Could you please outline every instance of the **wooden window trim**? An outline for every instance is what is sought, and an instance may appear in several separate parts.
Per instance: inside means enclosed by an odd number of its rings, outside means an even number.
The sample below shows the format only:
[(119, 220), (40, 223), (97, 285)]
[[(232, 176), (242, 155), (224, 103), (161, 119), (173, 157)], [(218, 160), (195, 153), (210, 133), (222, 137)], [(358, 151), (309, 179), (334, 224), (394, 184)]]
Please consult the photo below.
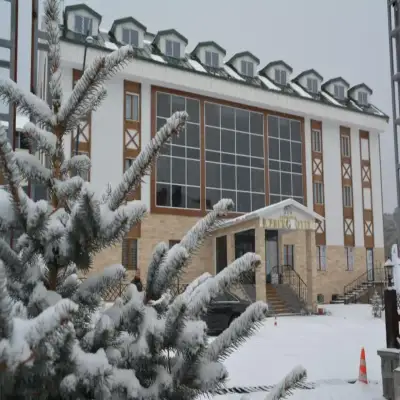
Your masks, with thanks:
[[(249, 106), (237, 103), (200, 95), (193, 93), (165, 88), (158, 86), (151, 86), (151, 139), (156, 135), (156, 93), (161, 92), (196, 99), (200, 101), (200, 169), (201, 183), (200, 188), (201, 206), (199, 210), (164, 207), (156, 205), (156, 196), (155, 167), (151, 172), (151, 182), (150, 189), (151, 199), (150, 212), (154, 214), (162, 214), (201, 217), (207, 214), (205, 203), (205, 129), (204, 106), (204, 102), (210, 102), (222, 105), (244, 109), (244, 110), (262, 113), (264, 118), (264, 163), (265, 185), (265, 194), (266, 200), (265, 205), (269, 205), (269, 178), (268, 157), (266, 157), (268, 150), (267, 146), (268, 140), (267, 122), (268, 115), (272, 115), (297, 120), (300, 122), (300, 130), (302, 142), (302, 166), (304, 171), (306, 171), (306, 162), (304, 122), (304, 118), (299, 116), (283, 113), (261, 108)], [(306, 172), (303, 175), (303, 189), (304, 205), (307, 206), (307, 181)], [(232, 212), (227, 214), (225, 218), (232, 218), (243, 215), (245, 213)]]
[[(138, 239), (134, 238), (124, 238), (122, 246), (122, 263), (124, 267), (128, 270), (135, 270), (139, 269), (138, 261), (139, 259), (139, 252)], [(134, 254), (134, 259), (132, 258)]]

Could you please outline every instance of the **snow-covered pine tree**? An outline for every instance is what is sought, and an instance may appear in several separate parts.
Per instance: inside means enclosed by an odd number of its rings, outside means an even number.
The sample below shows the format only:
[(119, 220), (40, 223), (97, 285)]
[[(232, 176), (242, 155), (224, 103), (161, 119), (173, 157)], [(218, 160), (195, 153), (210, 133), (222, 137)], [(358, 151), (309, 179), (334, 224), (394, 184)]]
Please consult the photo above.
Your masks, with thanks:
[[(198, 247), (232, 205), (231, 200), (221, 200), (207, 216), (201, 220), (171, 250), (163, 242), (155, 248), (149, 268), (145, 292), (139, 293), (134, 285), (130, 285), (122, 297), (106, 310), (100, 310), (103, 292), (123, 278), (125, 271), (121, 265), (109, 266), (100, 276), (91, 276), (81, 284), (77, 275), (89, 271), (94, 254), (120, 241), (135, 224), (141, 221), (146, 212), (145, 206), (137, 201), (125, 202), (127, 194), (136, 188), (165, 143), (183, 127), (188, 116), (183, 112), (175, 113), (142, 151), (114, 189), (98, 194), (79, 176), (72, 176), (71, 171), (86, 172), (90, 167), (90, 160), (83, 155), (65, 159), (63, 148), (64, 140), (77, 126), (80, 120), (98, 108), (106, 95), (105, 82), (134, 57), (134, 50), (128, 45), (108, 55), (100, 56), (85, 71), (69, 97), (64, 99), (61, 87), (59, 13), (59, 0), (44, 0), (44, 16), (49, 48), (51, 107), (33, 94), (24, 92), (12, 81), (0, 78), (0, 99), (13, 105), (32, 120), (24, 127), (34, 151), (46, 153), (51, 158), (51, 169), (44, 167), (34, 154), (15, 153), (8, 142), (5, 128), (0, 126), (0, 162), (7, 189), (0, 189), (0, 232), (22, 231), (14, 250), (4, 238), (0, 240), (0, 399), (72, 400), (165, 399), (189, 399), (216, 389), (226, 381), (227, 373), (222, 361), (250, 335), (267, 314), (267, 305), (262, 302), (255, 302), (213, 342), (208, 344), (205, 324), (200, 317), (215, 295), (261, 264), (257, 254), (249, 253), (238, 259), (216, 276), (202, 275), (181, 294), (173, 299), (168, 289), (173, 280), (186, 269)], [(32, 201), (21, 187), (22, 178), (46, 184), (52, 200)], [(289, 375), (290, 386), (298, 380)]]
[(378, 294), (376, 290), (371, 300), (372, 310), (372, 314), (374, 318), (381, 318), (382, 314), (382, 302), (381, 298)]

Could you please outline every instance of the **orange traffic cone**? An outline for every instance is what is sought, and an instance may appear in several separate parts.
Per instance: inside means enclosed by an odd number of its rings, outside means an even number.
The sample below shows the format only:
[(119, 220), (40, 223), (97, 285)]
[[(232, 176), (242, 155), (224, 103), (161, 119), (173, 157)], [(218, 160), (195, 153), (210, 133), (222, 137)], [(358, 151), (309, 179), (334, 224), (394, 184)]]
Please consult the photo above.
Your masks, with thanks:
[(362, 383), (368, 384), (367, 373), (366, 360), (365, 355), (365, 351), (363, 347), (361, 350), (360, 363), (359, 372), (359, 376), (358, 381)]
[(277, 319), (275, 316), (274, 325), (275, 326), (277, 326)]

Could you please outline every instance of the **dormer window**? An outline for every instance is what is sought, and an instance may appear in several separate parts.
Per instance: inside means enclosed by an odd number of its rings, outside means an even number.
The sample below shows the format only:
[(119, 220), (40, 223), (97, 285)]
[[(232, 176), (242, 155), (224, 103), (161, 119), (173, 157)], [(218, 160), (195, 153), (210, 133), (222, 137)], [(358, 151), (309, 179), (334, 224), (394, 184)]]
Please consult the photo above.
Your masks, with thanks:
[(241, 63), (241, 73), (246, 76), (253, 77), (254, 75), (254, 63), (250, 61), (242, 60)]
[(166, 50), (166, 55), (170, 57), (179, 58), (181, 57), (180, 50), (180, 43), (177, 41), (170, 40), (166, 40), (166, 45), (165, 52)]
[(358, 102), (360, 105), (364, 105), (364, 106), (368, 104), (368, 94), (365, 92), (360, 91), (359, 93), (358, 91)]
[(210, 51), (206, 51), (205, 54), (205, 64), (208, 66), (215, 68), (219, 68), (219, 54), (216, 52)]
[(133, 29), (129, 29), (123, 28), (122, 31), (122, 41), (124, 44), (128, 44), (134, 46), (134, 47), (138, 47), (139, 43), (139, 33), (138, 31)]
[(276, 83), (277, 83), (284, 86), (287, 84), (287, 72), (284, 70), (280, 69), (276, 68), (278, 69), (275, 69), (275, 79)]
[(318, 80), (314, 78), (307, 78), (307, 89), (312, 93), (318, 93)]
[(83, 35), (91, 35), (92, 33), (93, 19), (89, 17), (85, 17), (80, 15), (75, 15), (75, 27), (74, 25), (75, 32), (79, 33)]
[(345, 96), (345, 90), (344, 86), (336, 84), (334, 86), (334, 96), (338, 99), (343, 100)]

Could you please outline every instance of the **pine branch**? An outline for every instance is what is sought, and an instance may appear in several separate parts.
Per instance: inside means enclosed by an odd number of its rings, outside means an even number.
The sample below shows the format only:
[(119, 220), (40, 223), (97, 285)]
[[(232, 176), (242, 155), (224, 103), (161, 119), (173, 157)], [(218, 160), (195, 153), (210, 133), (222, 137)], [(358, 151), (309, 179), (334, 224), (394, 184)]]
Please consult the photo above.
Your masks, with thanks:
[(18, 112), (31, 118), (38, 123), (42, 123), (52, 127), (53, 121), (53, 116), (48, 104), (30, 92), (26, 92), (17, 86), (15, 82), (8, 78), (0, 78), (0, 100), (1, 100), (8, 104), (12, 104), (16, 106)]
[(168, 246), (164, 242), (160, 242), (162, 243), (157, 244), (153, 252), (150, 263), (148, 268), (146, 288), (146, 302), (152, 299), (156, 298), (154, 286), (157, 279), (160, 266), (163, 259), (168, 251)]
[(231, 323), (229, 327), (212, 342), (207, 349), (204, 356), (212, 361), (220, 361), (224, 360), (232, 354), (236, 350), (247, 340), (257, 332), (258, 328), (262, 325), (262, 321), (268, 316), (268, 305), (263, 302), (256, 302), (249, 306), (244, 313), (243, 313)]
[(278, 400), (286, 398), (286, 396), (290, 395), (293, 390), (297, 388), (298, 385), (304, 382), (307, 376), (306, 370), (303, 367), (299, 366), (294, 368), (290, 373), (286, 375), (284, 379), (274, 387), (270, 393), (266, 396), (265, 400)]
[(177, 135), (183, 127), (188, 117), (187, 112), (176, 112), (156, 134), (154, 138), (150, 141), (135, 160), (131, 166), (124, 174), (122, 178), (122, 182), (115, 188), (108, 203), (110, 210), (114, 211), (120, 206), (130, 191), (137, 188), (141, 182), (144, 175), (148, 174), (149, 169), (161, 150), (162, 146), (168, 142), (173, 135)]
[(193, 281), (186, 287), (185, 292), (184, 291), (185, 296), (190, 297), (194, 292), (194, 291), (198, 289), (200, 285), (204, 284), (208, 279), (212, 278), (212, 276), (210, 273), (206, 272), (204, 273)]
[(0, 189), (0, 232), (5, 232), (15, 227), (16, 219), (14, 207), (12, 203), (12, 199), (10, 194), (7, 190)]
[(49, 186), (51, 185), (52, 177), (52, 171), (45, 167), (38, 158), (34, 155), (27, 152), (18, 152), (14, 154), (16, 163), (23, 176), (25, 176), (27, 180), (31, 180), (35, 182), (40, 182)]
[(55, 155), (56, 147), (56, 142), (57, 138), (53, 133), (42, 129), (33, 124), (34, 123), (28, 122), (30, 123), (25, 124), (23, 130), (27, 135), (28, 140), (31, 146), (37, 151), (42, 151), (51, 156)]
[(89, 171), (91, 167), (91, 161), (89, 157), (85, 155), (76, 155), (71, 158), (63, 162), (60, 168), (60, 172), (62, 175), (66, 175), (69, 171), (81, 174), (85, 173)]
[(212, 299), (219, 295), (224, 290), (239, 280), (243, 274), (243, 273), (251, 271), (258, 267), (261, 262), (261, 258), (257, 255), (253, 253), (247, 253), (236, 260), (214, 277), (209, 279), (206, 284), (200, 286), (198, 290), (191, 296), (188, 308), (188, 313), (193, 316), (197, 316), (201, 314), (203, 310), (207, 308)]
[(12, 311), (11, 302), (7, 289), (7, 280), (5, 271), (3, 266), (0, 263), (0, 341), (3, 339), (11, 339), (13, 332), (13, 324), (11, 312)]
[(53, 189), (58, 199), (62, 203), (68, 200), (72, 200), (76, 199), (79, 195), (82, 189), (86, 182), (79, 176), (75, 176), (65, 181), (55, 180), (54, 184)]

